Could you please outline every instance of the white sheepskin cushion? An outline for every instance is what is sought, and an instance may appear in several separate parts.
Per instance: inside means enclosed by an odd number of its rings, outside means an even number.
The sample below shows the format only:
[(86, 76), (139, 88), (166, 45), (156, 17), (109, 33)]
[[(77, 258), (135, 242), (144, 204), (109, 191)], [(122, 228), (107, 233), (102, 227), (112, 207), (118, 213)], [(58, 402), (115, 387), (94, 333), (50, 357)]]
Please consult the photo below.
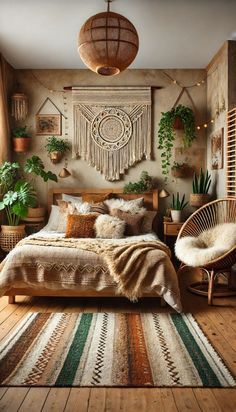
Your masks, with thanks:
[(123, 238), (124, 236), (126, 222), (116, 217), (111, 216), (106, 214), (99, 216), (98, 217), (95, 222), (94, 229), (95, 227), (96, 236), (97, 238), (116, 239)]
[(232, 248), (236, 245), (236, 223), (225, 223), (216, 226), (206, 231), (204, 231), (197, 237), (186, 236), (178, 240), (175, 245), (175, 252), (178, 259), (182, 262), (192, 267), (198, 267), (203, 266), (226, 253)]
[(104, 202), (108, 207), (110, 212), (113, 209), (117, 209), (121, 210), (125, 212), (128, 212), (132, 214), (141, 213), (145, 213), (146, 209), (141, 206), (143, 206), (144, 198), (142, 197), (143, 198), (139, 198), (127, 201), (121, 198), (116, 199), (116, 198), (109, 199), (104, 201)]

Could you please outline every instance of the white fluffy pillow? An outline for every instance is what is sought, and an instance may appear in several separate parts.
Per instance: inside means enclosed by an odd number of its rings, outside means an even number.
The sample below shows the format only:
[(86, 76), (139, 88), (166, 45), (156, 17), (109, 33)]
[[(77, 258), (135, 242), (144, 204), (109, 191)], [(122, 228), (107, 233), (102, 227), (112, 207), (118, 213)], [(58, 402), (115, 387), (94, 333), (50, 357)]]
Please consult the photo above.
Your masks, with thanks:
[(236, 246), (236, 224), (232, 223), (225, 223), (216, 226), (206, 231), (204, 231), (197, 237), (186, 236), (177, 241), (175, 247), (175, 253), (179, 260), (188, 265), (192, 267), (198, 267), (203, 266), (209, 263), (213, 260), (221, 256), (235, 246)]
[(95, 227), (96, 237), (99, 238), (116, 239), (123, 238), (124, 236), (125, 226), (125, 222), (120, 219), (119, 218), (104, 214), (99, 216), (98, 217), (95, 222), (94, 229)]
[(143, 207), (144, 198), (140, 198), (126, 201), (126, 200), (120, 198), (116, 199), (117, 198), (114, 198), (106, 200), (104, 202), (108, 207), (110, 212), (113, 209), (118, 209), (132, 214), (141, 213), (145, 213), (146, 209), (144, 208)]

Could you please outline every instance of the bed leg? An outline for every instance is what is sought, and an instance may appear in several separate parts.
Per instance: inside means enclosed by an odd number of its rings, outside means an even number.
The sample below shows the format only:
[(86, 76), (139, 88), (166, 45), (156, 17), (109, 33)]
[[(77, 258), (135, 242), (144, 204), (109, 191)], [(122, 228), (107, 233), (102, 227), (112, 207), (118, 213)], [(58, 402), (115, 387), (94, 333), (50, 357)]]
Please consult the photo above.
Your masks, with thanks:
[(8, 304), (15, 304), (15, 296), (13, 295), (11, 296), (9, 296), (8, 299)]
[(165, 307), (166, 305), (166, 303), (163, 297), (161, 297), (161, 307)]

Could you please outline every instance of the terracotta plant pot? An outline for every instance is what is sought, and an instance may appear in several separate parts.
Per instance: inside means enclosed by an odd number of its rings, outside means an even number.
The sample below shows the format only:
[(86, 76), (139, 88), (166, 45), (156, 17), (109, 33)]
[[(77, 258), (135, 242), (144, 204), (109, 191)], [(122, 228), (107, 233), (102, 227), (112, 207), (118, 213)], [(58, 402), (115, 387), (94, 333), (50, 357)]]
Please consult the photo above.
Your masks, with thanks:
[(33, 208), (29, 207), (28, 210), (27, 218), (37, 218), (44, 217), (45, 215), (45, 207), (40, 206), (38, 207)]
[(195, 207), (200, 207), (208, 203), (210, 199), (210, 194), (192, 194), (194, 193), (190, 194), (190, 206)]
[(180, 117), (176, 117), (173, 124), (173, 128), (176, 130), (183, 130), (184, 128), (182, 121)]
[(3, 250), (8, 252), (14, 248), (19, 241), (25, 237), (25, 226), (26, 225), (23, 224), (16, 226), (1, 225), (0, 241), (0, 245), (2, 249)]
[(183, 165), (177, 168), (178, 167), (172, 167), (171, 169), (171, 173), (173, 177), (178, 178), (185, 178), (192, 177), (194, 173), (194, 169), (190, 166), (186, 164), (183, 164)]
[(15, 152), (24, 153), (29, 151), (30, 150), (30, 146), (31, 138), (29, 137), (17, 137), (13, 138), (13, 149)]
[(182, 221), (182, 210), (172, 210), (171, 208), (171, 217), (173, 222), (178, 222), (178, 223)]
[(52, 151), (54, 152), (50, 152), (49, 157), (50, 155), (50, 159), (53, 164), (56, 164), (60, 162), (63, 156), (63, 153), (58, 151)]

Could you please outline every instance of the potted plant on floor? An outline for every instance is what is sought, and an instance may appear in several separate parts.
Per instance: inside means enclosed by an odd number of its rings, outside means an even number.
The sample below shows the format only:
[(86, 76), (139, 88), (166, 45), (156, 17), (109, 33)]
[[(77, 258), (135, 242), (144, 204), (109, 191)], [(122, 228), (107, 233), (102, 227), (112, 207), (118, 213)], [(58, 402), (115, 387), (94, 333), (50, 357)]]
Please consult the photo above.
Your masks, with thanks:
[(182, 199), (180, 199), (180, 196), (178, 191), (176, 197), (175, 194), (172, 194), (171, 213), (171, 217), (173, 222), (181, 222), (182, 220), (182, 212), (184, 208), (188, 205), (188, 202), (185, 202), (185, 193), (182, 197)]
[(15, 184), (13, 188), (8, 190), (4, 195), (0, 203), (0, 210), (5, 210), (7, 219), (8, 225), (1, 225), (0, 244), (1, 248), (5, 251), (9, 251), (13, 249), (20, 239), (21, 240), (25, 235), (25, 225), (20, 223), (21, 219), (27, 216), (28, 211), (28, 207), (32, 207), (36, 205), (36, 194), (33, 187), (30, 183), (23, 180), (18, 180)]
[(66, 152), (70, 150), (70, 146), (69, 142), (63, 139), (57, 138), (55, 136), (51, 136), (47, 138), (47, 143), (45, 147), (47, 151), (52, 162), (53, 163), (55, 164), (60, 162), (63, 156)]
[(167, 112), (162, 112), (162, 116), (159, 123), (158, 138), (159, 143), (158, 148), (162, 151), (161, 155), (161, 159), (162, 173), (165, 177), (165, 180), (167, 180), (171, 164), (172, 150), (174, 143), (175, 138), (174, 127), (176, 119), (182, 120), (183, 128), (183, 144), (184, 148), (190, 147), (195, 138), (195, 123), (194, 114), (191, 108), (181, 105), (179, 105)]
[(23, 126), (25, 127), (18, 127), (14, 128), (12, 132), (13, 138), (13, 149), (15, 152), (22, 153), (29, 151), (30, 147), (31, 137), (27, 131), (27, 126)]
[(199, 176), (195, 173), (193, 179), (192, 185), (193, 193), (190, 194), (190, 205), (194, 207), (200, 207), (209, 202), (210, 198), (210, 194), (208, 193), (211, 183), (211, 176), (208, 170), (204, 173), (202, 169), (202, 167)]
[[(50, 180), (57, 182), (58, 180), (56, 175), (50, 171), (45, 171), (45, 167), (43, 161), (37, 156), (33, 155), (32, 157), (27, 159), (24, 168), (24, 172), (29, 173), (27, 174), (32, 174), (35, 176), (40, 176), (46, 183), (49, 179)], [(45, 207), (41, 206), (37, 201), (37, 205), (34, 206), (36, 207), (29, 207), (28, 210), (27, 218), (37, 218), (44, 217), (45, 213)], [(33, 187), (35, 187), (35, 180), (34, 177), (31, 181)]]

